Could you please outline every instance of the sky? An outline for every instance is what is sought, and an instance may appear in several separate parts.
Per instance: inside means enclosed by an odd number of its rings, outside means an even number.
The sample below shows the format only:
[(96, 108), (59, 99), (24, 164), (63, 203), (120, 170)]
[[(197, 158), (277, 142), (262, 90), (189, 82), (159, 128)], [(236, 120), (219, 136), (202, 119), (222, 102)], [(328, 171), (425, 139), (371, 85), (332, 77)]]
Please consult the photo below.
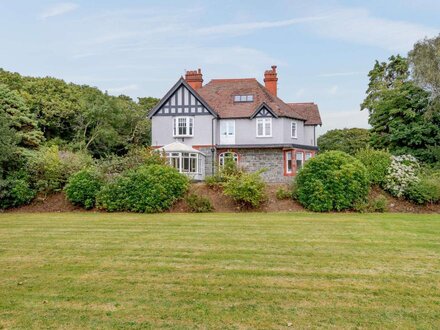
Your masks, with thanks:
[(359, 110), (368, 84), (368, 71), (373, 67), (375, 60), (383, 61), (393, 54), (406, 55), (417, 40), (438, 35), (440, 31), (440, 0), (372, 0), (368, 1), (318, 0), (241, 0), (203, 1), (187, 0), (137, 1), (133, 0), (119, 1), (44, 1), (0, 0), (0, 68), (31, 76), (52, 76), (70, 82), (95, 86), (113, 95), (125, 94), (134, 98), (148, 96), (161, 98), (187, 70), (201, 68), (205, 83), (214, 78), (243, 78), (254, 77), (263, 83), (263, 73), (273, 65), (278, 65), (278, 96), (286, 102), (316, 102), (319, 106), (323, 122), (320, 134), (330, 129), (350, 127), (368, 127), (368, 112)]

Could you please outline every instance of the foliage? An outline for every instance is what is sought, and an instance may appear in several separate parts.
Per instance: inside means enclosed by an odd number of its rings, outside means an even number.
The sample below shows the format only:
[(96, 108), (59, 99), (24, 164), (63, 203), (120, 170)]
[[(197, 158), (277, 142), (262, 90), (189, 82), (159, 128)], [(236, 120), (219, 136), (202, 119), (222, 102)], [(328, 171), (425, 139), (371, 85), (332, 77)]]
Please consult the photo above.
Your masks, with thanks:
[(413, 50), (409, 52), (409, 59), (414, 77), (416, 82), (425, 89), (429, 90), (435, 98), (440, 97), (440, 68), (439, 64), (440, 52), (440, 35), (430, 39), (426, 38), (423, 40), (417, 42), (414, 46)]
[(233, 175), (228, 177), (227, 181), (223, 184), (224, 188), (224, 194), (231, 197), (240, 207), (249, 208), (256, 208), (260, 206), (266, 199), (265, 190), (265, 185), (260, 176), (260, 172), (256, 172), (254, 173), (243, 173), (240, 175)]
[(327, 132), (319, 137), (317, 141), (320, 151), (324, 151), (337, 150), (345, 152), (349, 154), (354, 155), (358, 150), (363, 149), (369, 146), (370, 136), (369, 130), (360, 128), (347, 128), (343, 129), (336, 129), (327, 131)]
[(226, 178), (222, 176), (217, 173), (217, 174), (210, 176), (205, 177), (205, 183), (209, 188), (214, 189), (219, 189), (223, 186), (222, 185), (226, 180)]
[(364, 149), (360, 150), (356, 153), (355, 157), (361, 161), (366, 168), (370, 183), (377, 185), (383, 185), (385, 177), (388, 173), (388, 170), (391, 164), (391, 155), (389, 152), (382, 150), (377, 150), (369, 148)]
[(95, 204), (96, 196), (100, 189), (102, 185), (102, 181), (100, 177), (93, 171), (89, 170), (81, 170), (70, 177), (66, 186), (65, 187), (66, 197), (72, 204), (79, 205), (87, 209), (93, 208)]
[(286, 189), (283, 187), (279, 187), (276, 192), (276, 198), (279, 200), (291, 199), (292, 197), (292, 192), (287, 189)]
[(440, 141), (440, 107), (439, 103), (435, 111), (431, 111), (430, 100), (432, 96), (430, 92), (423, 89), (416, 85), (414, 81), (410, 80), (409, 67), (407, 59), (400, 56), (391, 56), (388, 62), (380, 63), (376, 61), (374, 67), (369, 73), (370, 82), (367, 91), (367, 96), (360, 108), (369, 110), (369, 122), (372, 127), (371, 132), (371, 144), (376, 148), (387, 149), (394, 154), (411, 154), (421, 160), (429, 162), (440, 161), (440, 153), (439, 149)]
[(0, 83), (0, 114), (7, 117), (9, 120), (9, 126), (16, 131), (17, 136), (20, 140), (18, 142), (20, 146), (29, 147), (33, 148), (39, 146), (43, 139), (43, 133), (39, 130), (37, 122), (34, 115), (31, 114), (22, 97), (15, 91), (10, 90), (6, 85)]
[(117, 177), (111, 182), (103, 186), (97, 197), (97, 206), (102, 209), (109, 211), (123, 211), (144, 212), (148, 213), (161, 212), (170, 208), (177, 199), (181, 198), (188, 188), (189, 183), (187, 178), (172, 167), (160, 165), (141, 166), (135, 170), (128, 171)]
[(14, 160), (18, 151), (17, 142), (18, 144), (19, 139), (15, 131), (10, 128), (10, 124), (8, 118), (0, 111), (0, 151), (1, 149), (0, 156), (0, 180), (3, 174)]
[(112, 153), (124, 154), (133, 146), (142, 146), (149, 145), (151, 138), (150, 120), (146, 117), (150, 109), (159, 100), (154, 98), (141, 98), (138, 103), (123, 95), (117, 97), (108, 95), (95, 88), (83, 85), (68, 84), (62, 80), (48, 77), (42, 78), (25, 77), (18, 74), (0, 70), (0, 101), (0, 109), (6, 104), (18, 128), (22, 127), (23, 141), (24, 146), (34, 147), (39, 145), (43, 136), (47, 141), (56, 140), (58, 145), (63, 147), (67, 144), (74, 150), (85, 150), (91, 152), (95, 157), (100, 158)]
[(440, 201), (440, 178), (432, 177), (424, 177), (424, 176), (417, 181), (410, 183), (408, 187), (405, 192), (405, 197), (413, 202), (417, 204), (421, 204), (436, 203)]
[(388, 172), (387, 176), (385, 177), (384, 188), (394, 196), (396, 197), (400, 197), (404, 196), (409, 185), (413, 184), (419, 180), (417, 176), (420, 167), (419, 163), (416, 158), (410, 155), (403, 155), (401, 156), (392, 156), (392, 160)]
[(388, 202), (387, 198), (383, 195), (382, 194), (371, 199), (365, 200), (360, 200), (354, 203), (354, 210), (361, 213), (370, 212), (375, 212), (382, 213), (387, 211), (388, 209)]
[(28, 161), (27, 168), (38, 191), (44, 194), (56, 192), (61, 190), (69, 177), (74, 173), (93, 164), (93, 161), (90, 155), (81, 152), (77, 153), (73, 153), (69, 151), (60, 151), (58, 146), (54, 145), (49, 147), (43, 147), (37, 151), (28, 153)]
[(192, 213), (202, 213), (211, 212), (213, 211), (213, 207), (208, 197), (203, 196), (199, 196), (195, 194), (189, 194), (185, 199), (187, 205), (189, 209)]
[(353, 207), (355, 202), (363, 199), (367, 196), (369, 188), (368, 183), (368, 175), (365, 166), (358, 160), (352, 156), (340, 151), (329, 151), (310, 159), (298, 173), (296, 179), (298, 199), (302, 205), (311, 210), (316, 211), (325, 211), (349, 209)]
[(24, 204), (28, 204), (35, 196), (35, 192), (32, 188), (30, 184), (28, 176), (22, 172), (15, 172), (10, 174), (4, 179), (0, 179), (0, 209), (5, 209), (7, 208), (20, 206)]

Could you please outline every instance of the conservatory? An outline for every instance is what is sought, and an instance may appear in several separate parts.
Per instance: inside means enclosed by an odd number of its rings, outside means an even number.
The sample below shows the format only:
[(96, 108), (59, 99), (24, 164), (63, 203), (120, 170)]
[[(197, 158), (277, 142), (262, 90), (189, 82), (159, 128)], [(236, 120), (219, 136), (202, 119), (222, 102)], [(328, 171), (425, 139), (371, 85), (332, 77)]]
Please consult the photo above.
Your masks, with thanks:
[(165, 155), (170, 165), (177, 169), (180, 173), (184, 174), (193, 180), (204, 180), (205, 174), (205, 155), (198, 150), (184, 144), (180, 142), (173, 142), (173, 143), (164, 146), (164, 147), (157, 149), (166, 154)]

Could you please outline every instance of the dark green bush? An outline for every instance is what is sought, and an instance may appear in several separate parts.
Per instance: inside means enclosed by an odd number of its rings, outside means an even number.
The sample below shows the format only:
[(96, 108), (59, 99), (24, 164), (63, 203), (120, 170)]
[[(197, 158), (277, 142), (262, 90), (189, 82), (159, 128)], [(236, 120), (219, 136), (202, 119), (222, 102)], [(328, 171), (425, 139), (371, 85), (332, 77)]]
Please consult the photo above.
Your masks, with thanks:
[(355, 202), (366, 198), (369, 190), (369, 182), (367, 172), (365, 166), (357, 159), (343, 152), (337, 151), (331, 151), (319, 155), (309, 160), (299, 172), (296, 177), (297, 191), (298, 199), (302, 205), (311, 210), (316, 211), (324, 211), (341, 210), (353, 208)]
[(19, 172), (15, 173), (12, 173), (4, 179), (0, 179), (0, 209), (4, 209), (14, 207), (16, 207), (27, 204), (32, 201), (36, 194), (35, 190), (31, 187), (28, 176), (26, 174)]
[(385, 178), (388, 173), (388, 170), (391, 164), (391, 155), (389, 152), (382, 150), (375, 150), (370, 148), (366, 148), (357, 152), (355, 156), (358, 159), (363, 163), (366, 168), (370, 183), (373, 184), (382, 186), (384, 182)]
[(440, 199), (440, 180), (435, 177), (426, 178), (428, 177), (422, 177), (419, 181), (411, 183), (408, 187), (405, 193), (406, 198), (415, 203), (423, 205), (430, 203), (437, 203)]
[(189, 182), (187, 178), (172, 167), (160, 165), (152, 165), (148, 166), (141, 166), (135, 170), (129, 171), (120, 176), (116, 177), (113, 181), (103, 187), (97, 196), (96, 200), (98, 208), (110, 211), (123, 211), (144, 212), (148, 213), (161, 212), (170, 208), (176, 200), (182, 197), (188, 188)]
[(368, 200), (360, 200), (354, 203), (353, 209), (358, 212), (362, 213), (369, 212), (377, 212), (382, 213), (387, 211), (388, 209), (388, 202), (387, 198), (383, 195), (380, 195), (376, 197)]
[(185, 199), (185, 200), (190, 211), (194, 213), (202, 213), (211, 212), (213, 211), (213, 207), (210, 201), (207, 197), (201, 196), (199, 196), (195, 194), (189, 194)]
[(79, 205), (87, 209), (93, 208), (95, 204), (96, 196), (100, 189), (102, 185), (102, 181), (98, 175), (94, 171), (90, 170), (81, 170), (70, 177), (67, 184), (65, 188), (66, 196), (67, 198), (72, 204)]
[(223, 184), (224, 188), (224, 194), (231, 197), (240, 207), (247, 208), (256, 208), (260, 206), (264, 202), (266, 198), (265, 191), (265, 185), (260, 176), (260, 171), (255, 173), (243, 173), (238, 176), (232, 176), (228, 177), (227, 181)]

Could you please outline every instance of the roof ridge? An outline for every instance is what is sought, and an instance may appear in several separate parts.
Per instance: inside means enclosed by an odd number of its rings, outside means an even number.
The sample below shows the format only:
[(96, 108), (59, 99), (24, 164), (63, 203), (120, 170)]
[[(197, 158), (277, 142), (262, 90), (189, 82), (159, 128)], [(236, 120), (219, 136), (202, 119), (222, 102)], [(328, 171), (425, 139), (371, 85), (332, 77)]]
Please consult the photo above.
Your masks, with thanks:
[(255, 81), (258, 79), (254, 78), (221, 78), (217, 79), (211, 79), (210, 82), (227, 82), (244, 81)]
[(286, 103), (290, 105), (291, 104), (316, 104), (313, 102), (290, 102)]

